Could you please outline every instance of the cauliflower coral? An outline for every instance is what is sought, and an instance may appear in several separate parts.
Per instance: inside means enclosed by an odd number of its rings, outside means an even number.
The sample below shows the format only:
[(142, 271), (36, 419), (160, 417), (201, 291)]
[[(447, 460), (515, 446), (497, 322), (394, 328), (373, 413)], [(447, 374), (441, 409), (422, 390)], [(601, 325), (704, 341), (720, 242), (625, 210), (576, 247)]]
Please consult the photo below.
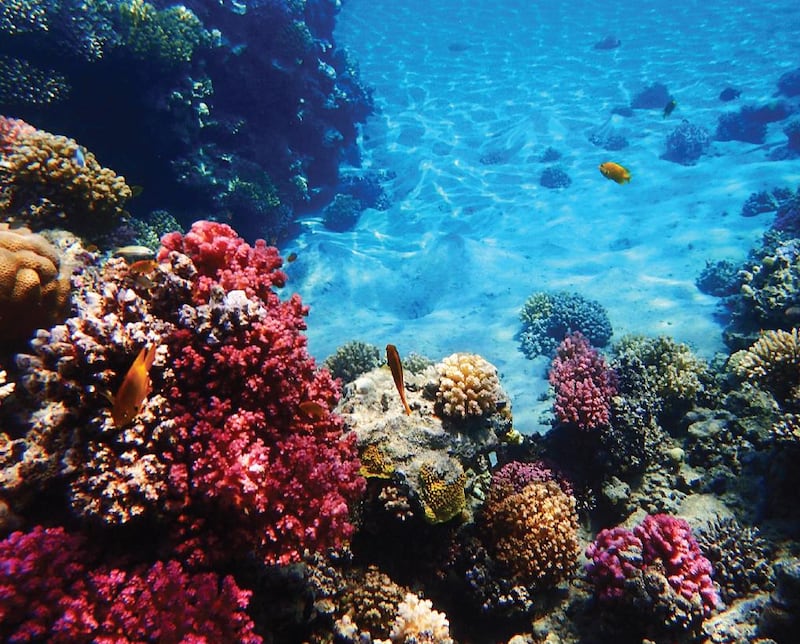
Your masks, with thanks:
[(483, 416), (493, 413), (502, 394), (496, 368), (479, 355), (466, 353), (455, 353), (443, 359), (436, 367), (439, 376), (436, 397), (437, 404), (445, 416), (460, 419)]

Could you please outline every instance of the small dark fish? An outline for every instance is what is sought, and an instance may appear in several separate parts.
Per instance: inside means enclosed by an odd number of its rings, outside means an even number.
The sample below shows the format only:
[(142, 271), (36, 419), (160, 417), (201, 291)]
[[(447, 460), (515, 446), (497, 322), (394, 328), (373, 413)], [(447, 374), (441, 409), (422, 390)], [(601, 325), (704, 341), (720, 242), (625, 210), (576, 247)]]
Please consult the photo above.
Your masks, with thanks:
[(286, 258), (287, 263), (291, 263), (295, 261), (297, 258), (297, 253), (293, 252), (291, 252)]
[(617, 48), (621, 45), (621, 41), (613, 35), (608, 35), (601, 40), (594, 44), (593, 48), (596, 50), (609, 50)]
[(139, 185), (132, 185), (134, 186), (130, 186), (131, 194), (132, 197), (136, 197), (140, 196), (143, 192), (144, 190), (143, 186)]
[(305, 401), (299, 404), (300, 410), (309, 418), (313, 420), (322, 420), (327, 415), (328, 411), (323, 405), (312, 401)]
[(677, 102), (673, 97), (666, 105), (663, 110), (663, 114), (662, 118), (666, 119), (667, 117), (671, 115), (674, 110), (677, 106)]
[(79, 147), (77, 147), (73, 156), (73, 159), (77, 165), (84, 168), (86, 164), (85, 157), (83, 150)]
[(728, 102), (737, 99), (741, 95), (741, 91), (736, 89), (732, 87), (725, 87), (719, 95), (719, 100), (724, 102)]
[(405, 394), (403, 371), (402, 365), (397, 348), (391, 344), (387, 344), (386, 351), (387, 362), (389, 366), (397, 389), (406, 414), (410, 416), (412, 412), (407, 402)]
[(131, 245), (114, 249), (114, 256), (122, 258), (129, 262), (133, 262), (140, 259), (152, 259), (156, 253), (151, 248), (139, 245)]
[(451, 42), (448, 46), (448, 51), (455, 53), (460, 53), (465, 51), (469, 49), (469, 44), (462, 42), (455, 41), (457, 42)]

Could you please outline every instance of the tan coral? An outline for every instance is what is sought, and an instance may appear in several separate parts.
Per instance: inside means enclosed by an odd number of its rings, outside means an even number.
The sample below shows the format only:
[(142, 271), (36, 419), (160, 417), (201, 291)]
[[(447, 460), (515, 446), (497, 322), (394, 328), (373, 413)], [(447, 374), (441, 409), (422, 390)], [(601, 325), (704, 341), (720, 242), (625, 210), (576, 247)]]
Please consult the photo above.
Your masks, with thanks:
[(92, 153), (85, 151), (72, 139), (39, 130), (21, 132), (0, 164), (0, 208), (9, 220), (21, 221), (37, 229), (48, 227), (65, 227), (76, 232), (96, 232), (101, 229), (108, 229), (122, 217), (124, 202), (133, 195), (124, 178), (101, 166)]
[(477, 417), (493, 413), (502, 394), (496, 368), (479, 355), (466, 353), (456, 353), (443, 359), (436, 367), (439, 377), (436, 395), (437, 404), (445, 416), (458, 418)]
[(509, 495), (495, 503), (487, 503), (485, 516), (495, 558), (505, 564), (517, 579), (538, 589), (549, 588), (567, 579), (573, 572), (579, 555), (578, 532), (578, 520), (574, 497), (566, 494), (555, 481), (531, 482), (518, 493)]
[(452, 644), (449, 628), (449, 622), (445, 614), (433, 609), (432, 601), (425, 599), (421, 599), (413, 593), (408, 593), (405, 598), (398, 606), (398, 612), (390, 636), (390, 641), (395, 644)]
[(37, 328), (52, 326), (65, 313), (70, 291), (69, 279), (60, 274), (60, 259), (57, 250), (42, 237), (25, 228), (12, 229), (6, 224), (0, 224), (0, 333), (4, 339), (25, 339)]
[(749, 349), (738, 352), (731, 357), (730, 364), (733, 371), (746, 378), (754, 381), (772, 393), (781, 402), (798, 398), (798, 385), (800, 385), (800, 339), (798, 335), (798, 329), (794, 327), (791, 331), (775, 330), (764, 331), (761, 336)]

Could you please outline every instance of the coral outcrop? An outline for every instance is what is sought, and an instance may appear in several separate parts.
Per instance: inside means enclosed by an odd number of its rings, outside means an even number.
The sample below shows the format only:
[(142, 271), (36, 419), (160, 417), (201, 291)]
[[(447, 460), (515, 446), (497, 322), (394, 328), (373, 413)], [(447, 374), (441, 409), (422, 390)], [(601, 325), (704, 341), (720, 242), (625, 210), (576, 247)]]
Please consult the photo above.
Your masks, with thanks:
[(60, 256), (56, 248), (40, 235), (36, 234), (25, 228), (11, 228), (6, 224), (0, 224), (0, 335), (4, 342), (17, 339), (28, 339), (36, 328), (49, 327), (66, 314), (70, 291), (69, 278), (62, 269)]
[(436, 397), (437, 406), (445, 416), (458, 419), (491, 415), (497, 408), (497, 403), (503, 398), (496, 368), (479, 355), (466, 353), (455, 353), (443, 359), (436, 367), (439, 376)]

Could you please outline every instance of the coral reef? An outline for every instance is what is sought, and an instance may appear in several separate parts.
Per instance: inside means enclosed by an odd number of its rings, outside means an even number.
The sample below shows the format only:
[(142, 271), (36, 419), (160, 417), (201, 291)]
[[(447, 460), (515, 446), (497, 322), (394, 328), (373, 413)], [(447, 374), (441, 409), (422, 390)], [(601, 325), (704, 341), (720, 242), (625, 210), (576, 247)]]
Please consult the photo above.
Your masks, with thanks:
[(684, 165), (694, 165), (702, 155), (706, 153), (711, 143), (711, 137), (708, 130), (685, 120), (668, 135), (666, 141), (666, 149), (661, 158)]
[(728, 297), (739, 293), (742, 283), (740, 275), (740, 266), (729, 260), (722, 260), (715, 262), (707, 261), (705, 266), (694, 282), (700, 291), (716, 297)]
[(554, 411), (558, 422), (572, 424), (583, 430), (593, 429), (608, 424), (611, 416), (611, 400), (616, 392), (616, 374), (609, 368), (604, 359), (580, 332), (575, 332), (564, 339), (557, 348), (556, 355), (551, 364), (548, 378), (555, 391)]
[(787, 321), (786, 311), (799, 305), (798, 287), (800, 287), (800, 242), (794, 238), (764, 246), (757, 261), (748, 263), (741, 272), (742, 285), (741, 290), (743, 305), (764, 327), (779, 328), (784, 327)]
[(11, 228), (6, 224), (0, 224), (0, 335), (3, 343), (18, 339), (28, 339), (35, 329), (50, 326), (66, 315), (70, 289), (69, 277), (63, 274), (60, 256), (56, 249), (41, 236), (25, 228)]
[[(149, 287), (136, 286), (123, 259), (109, 261), (100, 276), (85, 271), (78, 315), (36, 337), (33, 354), (17, 359), (21, 369), (17, 406), (8, 409), (8, 426), (28, 429), (12, 442), (11, 458), (4, 462), (5, 494), (19, 506), (32, 489), (69, 482), (70, 501), (78, 516), (99, 525), (137, 524), (143, 520), (162, 520), (169, 547), (188, 559), (226, 556), (214, 546), (223, 528), (225, 541), (268, 562), (297, 560), (304, 549), (339, 545), (352, 533), (348, 507), (363, 491), (364, 481), (359, 475), (354, 436), (343, 437), (341, 419), (328, 412), (312, 418), (298, 406), (306, 400), (330, 410), (338, 399), (338, 389), (327, 371), (317, 369), (305, 348), (305, 309), (297, 296), (282, 301), (274, 289), (285, 281), (277, 251), (261, 241), (250, 247), (223, 223), (197, 222), (185, 236), (177, 233), (167, 236)], [(97, 391), (116, 389), (136, 350), (146, 343), (159, 345), (151, 375), (154, 391), (133, 423), (120, 431), (112, 427), (109, 412), (97, 403)]]
[(351, 195), (337, 194), (329, 205), (327, 205), (323, 211), (323, 223), (328, 229), (339, 232), (350, 230), (355, 227), (363, 210), (363, 206), (359, 200)]
[(72, 232), (95, 235), (110, 230), (122, 217), (125, 203), (133, 193), (124, 178), (101, 166), (91, 152), (86, 151), (73, 139), (23, 127), (15, 122), (0, 127), (0, 132), (4, 132), (3, 155), (0, 167), (0, 207), (7, 221), (24, 223), (36, 230), (48, 227), (68, 227)]
[(435, 368), (438, 374), (438, 384), (436, 390), (437, 407), (447, 418), (462, 419), (492, 415), (496, 411), (498, 402), (503, 398), (496, 368), (482, 357), (475, 354), (457, 353), (443, 359)]
[(757, 144), (763, 143), (766, 136), (766, 124), (759, 114), (758, 110), (751, 106), (744, 106), (739, 111), (726, 113), (719, 116), (715, 136), (718, 141), (739, 141)]
[(536, 292), (527, 299), (520, 314), (522, 325), (520, 336), (521, 351), (528, 357), (532, 359), (539, 355), (552, 355), (560, 342), (569, 334), (576, 331), (581, 332), (593, 346), (601, 347), (606, 345), (613, 332), (606, 312), (599, 302), (587, 299), (576, 293), (562, 292)]
[(339, 378), (344, 384), (351, 382), (363, 374), (383, 364), (383, 359), (379, 347), (364, 342), (353, 340), (337, 348), (335, 352), (326, 358), (323, 364), (335, 378)]

